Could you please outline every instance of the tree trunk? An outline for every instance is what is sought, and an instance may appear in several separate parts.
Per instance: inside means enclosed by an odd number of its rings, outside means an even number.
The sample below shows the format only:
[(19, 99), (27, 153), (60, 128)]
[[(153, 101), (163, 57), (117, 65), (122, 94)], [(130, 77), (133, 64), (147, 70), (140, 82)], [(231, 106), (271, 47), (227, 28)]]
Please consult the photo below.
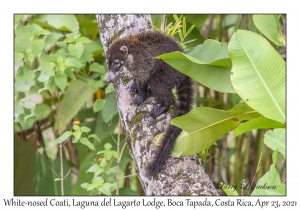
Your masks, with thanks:
[[(156, 103), (153, 97), (149, 97), (145, 102), (138, 106), (134, 105), (132, 101), (135, 96), (129, 91), (133, 81), (130, 72), (124, 67), (114, 81), (114, 86), (117, 98), (117, 102), (122, 126), (127, 138), (127, 143), (132, 156), (135, 161), (138, 175), (146, 195), (218, 195), (217, 192), (196, 155), (190, 157), (174, 158), (169, 158), (165, 167), (156, 177), (152, 178), (145, 176), (145, 166), (150, 162), (156, 148), (152, 141), (154, 136), (165, 131), (171, 117), (171, 113), (164, 113), (154, 120), (150, 115), (150, 111)], [(134, 34), (144, 30), (152, 30), (152, 23), (150, 15), (97, 15), (98, 24), (100, 31), (100, 36), (105, 52), (113, 40), (130, 34)]]

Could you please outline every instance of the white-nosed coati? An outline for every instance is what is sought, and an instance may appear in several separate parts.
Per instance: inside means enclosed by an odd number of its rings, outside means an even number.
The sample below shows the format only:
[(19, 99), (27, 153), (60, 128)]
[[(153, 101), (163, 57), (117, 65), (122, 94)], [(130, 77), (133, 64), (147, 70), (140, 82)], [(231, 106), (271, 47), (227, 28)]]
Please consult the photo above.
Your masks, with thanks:
[[(114, 79), (123, 64), (129, 71), (130, 71), (134, 78), (134, 84), (131, 89), (139, 94), (138, 95), (133, 102), (138, 105), (147, 99), (147, 89), (149, 84), (152, 93), (158, 103), (152, 110), (150, 114), (154, 119), (170, 107), (172, 98), (172, 88), (177, 87), (178, 103), (173, 116), (173, 118), (185, 114), (191, 110), (193, 96), (192, 81), (189, 77), (176, 70), (163, 61), (155, 58), (156, 56), (174, 51), (183, 51), (173, 38), (169, 37), (158, 32), (149, 31), (147, 32), (141, 32), (137, 34), (118, 39), (113, 42), (106, 53), (108, 64), (108, 69), (107, 82), (110, 82)], [(171, 153), (175, 143), (175, 141), (181, 132), (181, 129), (169, 124), (160, 145), (156, 150), (154, 158), (150, 164), (146, 166), (146, 176), (154, 176), (161, 171)]]

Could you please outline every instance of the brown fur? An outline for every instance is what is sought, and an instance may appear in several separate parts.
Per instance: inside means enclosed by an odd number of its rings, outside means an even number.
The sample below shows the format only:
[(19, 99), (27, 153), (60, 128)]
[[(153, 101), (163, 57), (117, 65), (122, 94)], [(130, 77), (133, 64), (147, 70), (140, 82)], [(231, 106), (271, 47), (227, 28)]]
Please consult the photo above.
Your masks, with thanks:
[[(122, 65), (125, 65), (128, 70), (132, 73), (135, 83), (133, 86), (133, 90), (139, 94), (134, 100), (134, 104), (139, 104), (146, 100), (147, 96), (147, 87), (149, 85), (154, 97), (158, 103), (151, 112), (150, 115), (155, 118), (164, 112), (170, 107), (172, 98), (172, 88), (177, 87), (178, 105), (175, 112), (174, 117), (180, 116), (190, 111), (192, 103), (193, 92), (191, 79), (189, 77), (174, 69), (162, 60), (156, 59), (155, 57), (162, 54), (175, 51), (183, 51), (174, 39), (157, 32), (142, 32), (135, 35), (128, 36), (124, 38), (118, 39), (112, 43), (107, 53), (108, 67), (109, 70), (107, 80), (108, 82), (112, 81), (120, 69)], [(169, 124), (161, 145), (157, 149), (153, 161), (147, 166), (146, 171), (148, 176), (153, 176), (160, 172), (162, 168), (165, 164), (171, 153), (176, 139), (182, 130)]]

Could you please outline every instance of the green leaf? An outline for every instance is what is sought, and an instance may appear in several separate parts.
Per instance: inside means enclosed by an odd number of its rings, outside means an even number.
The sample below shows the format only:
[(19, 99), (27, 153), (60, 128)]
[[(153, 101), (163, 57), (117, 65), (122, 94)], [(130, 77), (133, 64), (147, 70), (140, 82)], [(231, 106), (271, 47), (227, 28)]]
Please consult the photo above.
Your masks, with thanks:
[(65, 69), (64, 73), (70, 78), (73, 80), (76, 80), (76, 78), (73, 72), (69, 69)]
[(33, 49), (28, 48), (29, 49), (26, 49), (25, 53), (27, 58), (30, 63), (32, 63), (35, 58), (35, 55), (33, 55), (32, 50)]
[(22, 15), (14, 15), (14, 25), (18, 24), (22, 19)]
[(106, 150), (104, 152), (104, 158), (109, 161), (112, 157), (112, 153), (113, 152)]
[(80, 42), (79, 42), (75, 44), (70, 44), (68, 45), (68, 49), (71, 55), (75, 56), (76, 58), (80, 58), (84, 51), (84, 47), (82, 43)]
[(107, 94), (114, 91), (114, 88), (112, 83), (108, 83), (110, 84), (105, 88), (105, 93)]
[(81, 132), (90, 132), (91, 129), (85, 126), (81, 126), (83, 127), (80, 127)]
[(72, 128), (74, 131), (80, 131), (80, 127), (77, 125), (73, 125)]
[(58, 49), (54, 55), (54, 58), (57, 62), (57, 59), (61, 58), (59, 57), (63, 58), (64, 61), (66, 58), (66, 53), (64, 49), (59, 49), (59, 51)]
[(91, 40), (85, 37), (80, 37), (76, 39), (76, 42), (87, 43), (93, 42)]
[(57, 61), (59, 72), (63, 73), (65, 70), (64, 60), (63, 57), (59, 56), (57, 59)]
[(93, 144), (86, 138), (81, 138), (80, 141), (81, 143), (87, 146), (88, 146), (89, 149), (94, 150), (95, 150), (95, 148)]
[(52, 93), (56, 90), (57, 86), (54, 80), (54, 77), (51, 77), (48, 82), (47, 85), (47, 87), (51, 94), (54, 94)]
[(15, 52), (14, 57), (14, 61), (15, 63), (21, 60), (25, 57), (23, 53), (21, 53)]
[(55, 43), (57, 44), (56, 45), (61, 48), (67, 51), (67, 43), (60, 41)]
[(99, 187), (99, 183), (92, 183), (92, 185), (91, 183), (87, 189), (87, 191), (93, 190), (94, 189), (98, 187)]
[(57, 86), (63, 91), (65, 90), (67, 83), (67, 76), (63, 74), (58, 74), (54, 76), (54, 80)]
[(93, 111), (96, 112), (97, 112), (103, 109), (105, 104), (106, 100), (102, 99), (98, 99), (94, 102), (93, 107)]
[(182, 154), (182, 156), (187, 156), (198, 153), (208, 148), (215, 143), (220, 136), (234, 129), (240, 122), (262, 116), (249, 107), (244, 103), (242, 103), (237, 105), (231, 109), (227, 111), (220, 110), (207, 107), (200, 107), (193, 110), (187, 114), (183, 116), (175, 118), (171, 120), (171, 124), (181, 128), (187, 132), (182, 132), (181, 136), (177, 138), (173, 152)]
[(62, 15), (54, 14), (56, 15), (50, 14), (43, 14), (41, 15), (36, 15), (34, 18), (44, 22), (53, 27), (56, 29), (63, 31), (78, 31), (79, 29), (79, 25), (75, 15), (68, 15), (64, 14)]
[(112, 145), (108, 143), (107, 142), (104, 146), (105, 150), (110, 150), (112, 147)]
[(96, 91), (97, 89), (103, 85), (103, 81), (101, 80), (95, 81), (97, 80), (91, 79), (90, 80), (89, 78), (88, 83), (92, 89)]
[(214, 40), (206, 40), (203, 44), (196, 47), (190, 52), (187, 54), (177, 51), (161, 55), (156, 58), (162, 59), (174, 68), (183, 73), (189, 76), (205, 86), (220, 92), (234, 93), (231, 82), (230, 77), (230, 73), (231, 61), (227, 51), (227, 46), (225, 43), (221, 43)]
[(30, 109), (35, 107), (37, 102), (36, 95), (37, 94), (32, 94), (28, 95), (20, 100), (20, 102), (22, 105), (24, 107), (28, 109)]
[(86, 183), (84, 183), (80, 185), (82, 188), (87, 189), (88, 188), (90, 184)]
[(38, 81), (43, 82), (44, 82), (48, 81), (51, 77), (55, 75), (55, 74), (54, 70), (49, 70), (45, 71), (42, 71), (39, 76), (38, 79)]
[(56, 44), (59, 39), (60, 38), (64, 35), (57, 33), (50, 33), (52, 34), (48, 34), (45, 40), (45, 43), (49, 45), (50, 44)]
[(65, 141), (66, 140), (72, 135), (72, 132), (71, 131), (67, 131), (63, 133), (60, 137), (55, 140), (55, 143), (58, 144)]
[(264, 139), (264, 143), (273, 150), (276, 151), (274, 150), (278, 149), (280, 153), (281, 152), (285, 159), (286, 157), (286, 153), (285, 155), (286, 147), (286, 129), (283, 129), (280, 128), (272, 130), (266, 132), (265, 135)]
[(82, 133), (80, 130), (75, 130), (73, 133), (73, 135), (75, 139), (74, 138), (73, 143), (76, 143), (80, 140)]
[(35, 115), (33, 111), (32, 113), (24, 117), (24, 121), (27, 122), (28, 119), (32, 117), (35, 117)]
[(84, 47), (84, 51), (80, 58), (83, 62), (84, 61), (89, 62), (94, 61), (94, 57), (92, 53), (91, 53), (85, 48)]
[(112, 152), (112, 156), (118, 160), (119, 156), (119, 154), (115, 151), (110, 151)]
[(48, 117), (51, 112), (51, 108), (46, 104), (38, 104), (35, 106), (35, 110), (34, 110), (36, 121), (41, 120), (42, 120)]
[(42, 39), (37, 39), (36, 41), (36, 39), (32, 41), (31, 46), (32, 52), (34, 56), (36, 56), (40, 53), (42, 52), (45, 47), (45, 41)]
[(34, 80), (35, 76), (34, 72), (31, 70), (31, 66), (30, 65), (26, 65), (20, 68), (19, 69), (17, 73), (16, 78), (19, 80), (26, 81), (28, 82)]
[(100, 142), (101, 142), (97, 135), (96, 134), (92, 134), (88, 136), (88, 138), (92, 138)]
[(277, 160), (278, 151), (276, 149), (273, 154), (273, 164), (270, 166), (270, 170), (261, 178), (257, 181), (255, 188), (253, 191), (251, 195), (265, 195), (263, 196), (270, 195), (284, 195), (286, 194), (285, 190), (285, 186), (281, 184), (280, 176), (278, 172), (275, 167)]
[(75, 58), (66, 58), (65, 61), (65, 65), (70, 67), (74, 67), (79, 69), (83, 67), (83, 64), (80, 62), (81, 61)]
[(30, 90), (31, 87), (35, 85), (35, 84), (34, 80), (26, 81), (21, 80), (17, 80), (14, 85), (15, 86), (15, 90), (21, 92), (25, 92), (29, 90)]
[(278, 23), (280, 21), (276, 19), (275, 15), (253, 15), (253, 21), (258, 30), (265, 36), (270, 40), (276, 44), (276, 45), (280, 46), (284, 45), (285, 47), (285, 40), (282, 34)]
[(40, 56), (41, 63), (47, 62), (51, 62), (55, 60), (54, 57), (54, 55), (52, 53), (48, 54), (47, 54), (43, 51)]
[(89, 66), (89, 70), (92, 72), (97, 72), (101, 74), (105, 74), (106, 72), (106, 71), (103, 65), (99, 65), (98, 63), (94, 62)]
[(66, 34), (66, 37), (71, 38), (73, 38), (75, 40), (81, 36), (80, 32), (77, 30), (71, 33)]
[(52, 62), (44, 62), (36, 69), (42, 71), (47, 71), (52, 70), (55, 66), (56, 65)]
[(100, 170), (100, 166), (97, 164), (95, 164), (91, 166), (86, 172), (87, 174), (89, 172), (93, 173), (97, 171), (99, 168)]
[(229, 53), (231, 56), (233, 64), (231, 78), (233, 86), (237, 94), (251, 107), (267, 118), (283, 123), (286, 121), (285, 112), (286, 109), (285, 104), (286, 100), (285, 91), (285, 62), (282, 57), (278, 54), (268, 41), (261, 36), (253, 32), (248, 31), (238, 30), (232, 37), (229, 44)]
[(100, 188), (99, 187), (99, 191), (105, 195), (111, 196), (112, 195), (111, 192), (111, 186), (105, 185), (107, 186), (104, 186)]
[(267, 118), (261, 117), (253, 119), (252, 119), (247, 122), (246, 122), (234, 130), (234, 137), (236, 137), (248, 131), (257, 129), (270, 128), (285, 128), (285, 124), (280, 123), (276, 121)]
[[(86, 81), (79, 79), (75, 81), (74, 80), (72, 81), (71, 82), (67, 89), (64, 93), (64, 97), (61, 101), (61, 105), (63, 114), (63, 121), (61, 126), (63, 130), (65, 127), (74, 117), (83, 106), (86, 102), (90, 100), (94, 92), (89, 86)], [(57, 125), (55, 127), (57, 130)]]

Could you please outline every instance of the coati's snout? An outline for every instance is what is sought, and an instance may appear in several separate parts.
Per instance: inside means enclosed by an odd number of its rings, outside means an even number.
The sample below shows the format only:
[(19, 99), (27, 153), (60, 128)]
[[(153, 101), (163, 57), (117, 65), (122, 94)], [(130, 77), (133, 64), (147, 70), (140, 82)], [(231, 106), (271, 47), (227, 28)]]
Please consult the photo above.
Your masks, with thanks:
[(110, 82), (113, 81), (113, 80), (117, 75), (120, 69), (124, 63), (124, 61), (121, 61), (117, 59), (113, 61), (110, 66), (108, 70), (108, 72), (106, 82)]
[(113, 81), (113, 80), (117, 75), (124, 63), (128, 56), (128, 48), (125, 46), (123, 46), (115, 50), (113, 45), (112, 45), (107, 54), (108, 62), (108, 72), (106, 81), (109, 82)]

